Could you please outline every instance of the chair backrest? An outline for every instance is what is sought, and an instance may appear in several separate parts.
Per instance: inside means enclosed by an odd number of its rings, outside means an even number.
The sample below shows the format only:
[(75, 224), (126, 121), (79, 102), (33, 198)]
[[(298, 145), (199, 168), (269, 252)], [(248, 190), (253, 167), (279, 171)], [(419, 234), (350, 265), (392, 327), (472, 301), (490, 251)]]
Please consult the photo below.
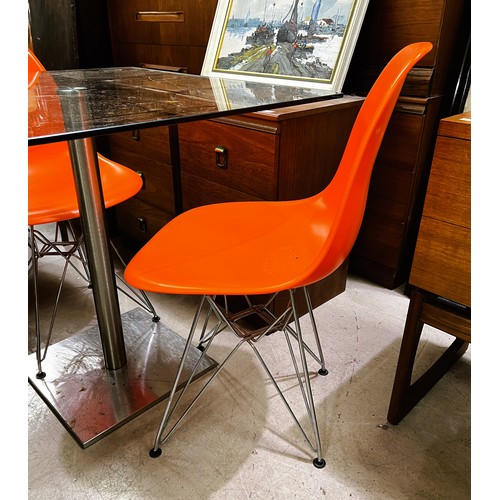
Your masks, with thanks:
[(411, 68), (432, 49), (433, 45), (428, 42), (419, 42), (407, 46), (398, 52), (389, 62), (373, 85), (360, 110), (353, 127), (338, 169), (333, 179), (325, 189), (314, 197), (318, 207), (327, 207), (327, 210), (318, 210), (319, 218), (328, 216), (329, 220), (318, 220), (318, 227), (328, 227), (328, 239), (315, 270), (310, 277), (310, 282), (323, 278), (338, 268), (348, 256), (358, 235), (365, 209), (371, 174), (384, 134), (407, 75)]

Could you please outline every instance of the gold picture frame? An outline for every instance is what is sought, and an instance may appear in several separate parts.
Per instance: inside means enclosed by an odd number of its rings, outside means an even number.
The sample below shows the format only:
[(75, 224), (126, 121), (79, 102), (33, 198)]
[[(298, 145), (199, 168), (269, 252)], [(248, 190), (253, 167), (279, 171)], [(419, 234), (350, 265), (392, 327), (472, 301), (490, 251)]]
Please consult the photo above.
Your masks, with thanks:
[(323, 89), (340, 93), (345, 79), (369, 0), (219, 0), (216, 11), (202, 69), (202, 75), (252, 82), (262, 82), (306, 88)]

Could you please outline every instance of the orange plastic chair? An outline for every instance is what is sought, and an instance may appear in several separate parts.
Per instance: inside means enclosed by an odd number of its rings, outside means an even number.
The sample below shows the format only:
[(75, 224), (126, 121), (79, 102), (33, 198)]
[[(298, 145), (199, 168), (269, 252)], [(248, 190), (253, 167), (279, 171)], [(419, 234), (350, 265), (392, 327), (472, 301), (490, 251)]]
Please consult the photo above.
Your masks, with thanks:
[[(70, 265), (91, 285), (85, 254), (83, 238), (75, 229), (73, 221), (80, 216), (68, 144), (63, 142), (28, 147), (28, 222), (30, 255), (29, 264), (33, 273), (37, 372), (37, 378), (44, 378), (45, 374), (42, 369), (42, 362), (46, 356), (53, 328), (60, 296), (67, 270)], [(98, 154), (98, 158), (105, 208), (112, 207), (134, 196), (142, 188), (142, 179), (136, 172)], [(42, 349), (39, 303), (38, 260), (46, 255), (58, 255), (66, 260), (58, 288), (50, 322), (45, 337), (45, 345)], [(115, 275), (123, 286), (117, 285), (119, 289), (138, 304), (153, 315), (153, 321), (160, 321), (153, 306), (143, 291), (134, 290), (117, 274)], [(45, 71), (43, 65), (28, 48), (28, 90), (32, 87), (41, 72)], [(55, 224), (54, 236), (50, 238), (48, 229), (41, 231), (36, 227), (47, 224)], [(30, 96), (34, 99), (30, 103), (29, 112), (36, 112), (36, 96)], [(112, 247), (125, 268), (125, 263), (114, 246)], [(61, 112), (59, 104), (50, 112), (57, 113)], [(77, 265), (79, 260), (81, 267)]]
[[(364, 213), (372, 168), (388, 123), (408, 72), (432, 47), (432, 43), (422, 42), (406, 46), (389, 62), (373, 86), (357, 117), (336, 175), (324, 190), (309, 198), (292, 201), (237, 202), (209, 205), (190, 210), (178, 216), (158, 232), (126, 266), (124, 277), (131, 285), (146, 290), (168, 294), (195, 294), (203, 297), (196, 313), (172, 389), (150, 455), (155, 458), (161, 454), (160, 448), (238, 347), (246, 342), (254, 350), (303, 435), (315, 453), (314, 465), (320, 469), (324, 464), (306, 356), (310, 354), (320, 365), (319, 374), (327, 374), (307, 287), (335, 271), (347, 258), (358, 234)], [(205, 305), (209, 305), (207, 318), (203, 321), (199, 346), (203, 357), (214, 339), (227, 326), (240, 340), (173, 426), (168, 424), (191, 379), (173, 405), (174, 397), (190, 344)], [(312, 441), (306, 434), (256, 347), (257, 343), (276, 331), (282, 331), (287, 338), (298, 382), (302, 392), (313, 436)], [(305, 345), (295, 302), (295, 295), (299, 288), (303, 289), (318, 350), (317, 354)], [(274, 294), (288, 290), (290, 300), (288, 309), (276, 318), (266, 305), (252, 305), (251, 296), (262, 294)], [(234, 313), (218, 303), (216, 296), (245, 295), (250, 306), (245, 311)], [(257, 314), (268, 321), (269, 326), (249, 331), (239, 322), (251, 314)], [(297, 340), (301, 370), (297, 363), (289, 336)], [(209, 313), (215, 313), (216, 323), (210, 330), (206, 327)]]

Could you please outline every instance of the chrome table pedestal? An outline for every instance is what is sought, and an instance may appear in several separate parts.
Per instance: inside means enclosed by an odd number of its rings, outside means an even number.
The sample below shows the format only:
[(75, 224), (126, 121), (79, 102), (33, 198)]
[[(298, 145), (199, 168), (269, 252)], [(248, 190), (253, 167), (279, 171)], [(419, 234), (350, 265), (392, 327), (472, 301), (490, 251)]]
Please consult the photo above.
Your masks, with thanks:
[[(37, 368), (35, 353), (29, 356), (29, 382), (35, 390), (81, 447), (86, 448), (113, 431), (168, 397), (185, 344), (185, 340), (162, 323), (153, 323), (150, 315), (139, 307), (121, 315), (127, 358), (126, 366), (117, 370), (107, 370), (104, 365), (98, 325), (91, 327), (51, 346), (43, 365), (46, 375), (44, 379), (36, 379)], [(196, 376), (198, 378), (216, 367), (216, 363), (208, 357), (203, 362)], [(194, 346), (188, 357), (187, 375), (202, 352)]]

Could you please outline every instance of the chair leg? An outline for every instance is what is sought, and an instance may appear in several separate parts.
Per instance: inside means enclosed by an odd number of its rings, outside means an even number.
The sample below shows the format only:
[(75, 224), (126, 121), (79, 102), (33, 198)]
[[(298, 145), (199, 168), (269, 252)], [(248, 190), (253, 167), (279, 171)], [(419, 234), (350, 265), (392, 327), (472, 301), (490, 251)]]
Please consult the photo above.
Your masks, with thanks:
[(42, 379), (47, 375), (42, 369), (40, 327), (39, 301), (38, 294), (38, 259), (34, 232), (34, 228), (30, 225), (29, 230), (29, 238), (31, 253), (31, 262), (33, 277), (33, 285), (35, 317), (35, 333), (36, 349), (37, 371), (36, 378)]
[[(153, 316), (152, 319), (153, 322), (159, 322), (160, 318), (148, 297), (144, 291), (135, 289), (128, 284), (121, 275), (115, 272), (115, 274), (122, 286), (117, 283), (117, 288), (125, 295)], [(111, 240), (111, 247), (119, 260), (123, 267), (126, 267), (126, 263), (115, 244)]]
[[(322, 367), (318, 370), (318, 374), (325, 376), (328, 374), (328, 370), (326, 368), (324, 357), (318, 332), (314, 315), (313, 310), (312, 304), (309, 293), (307, 287), (303, 287), (303, 291), (305, 298), (309, 316), (315, 339), (318, 354), (316, 354), (307, 344), (303, 344), (305, 349), (318, 363)], [(288, 325), (288, 330), (294, 337), (297, 341), (297, 335), (295, 331)]]
[[(59, 228), (56, 228), (56, 235), (53, 242), (36, 230), (33, 226), (28, 226), (29, 244), (31, 252), (30, 263), (33, 276), (33, 288), (35, 316), (35, 330), (37, 370), (36, 378), (43, 379), (46, 375), (42, 368), (42, 363), (46, 356), (51, 337), (63, 286), (68, 267), (70, 265), (75, 268), (80, 275), (84, 278), (86, 278), (71, 260), (73, 256), (78, 250), (79, 246), (73, 241), (66, 240), (62, 241), (57, 241)], [(38, 260), (45, 255), (57, 255), (63, 258), (65, 261), (58, 287), (55, 300), (46, 334), (44, 347), (42, 349), (42, 332), (40, 319), (38, 277)], [(70, 246), (70, 250), (61, 250), (58, 246)], [(42, 246), (39, 250), (38, 242)]]
[[(264, 368), (278, 393), (306, 441), (316, 454), (313, 463), (317, 468), (322, 468), (326, 463), (322, 455), (321, 445), (308, 368), (306, 354), (311, 351), (303, 341), (300, 323), (295, 304), (294, 291), (290, 291), (290, 306), (288, 311), (271, 323), (268, 330), (274, 332), (275, 325), (284, 319), (286, 323), (283, 329), (296, 375), (303, 397), (314, 439), (310, 439), (293, 411), (255, 344), (267, 336), (268, 331), (260, 329), (255, 336), (253, 331), (246, 334), (228, 318), (227, 311), (223, 311), (211, 297), (204, 297), (201, 302), (196, 312), (188, 337), (185, 350), (181, 358), (173, 386), (157, 432), (153, 447), (150, 451), (150, 456), (154, 458), (160, 456), (161, 452), (160, 445), (164, 443), (176, 429), (180, 423), (237, 350), (242, 345), (246, 342), (250, 345)], [(197, 366), (195, 366), (186, 384), (174, 403), (174, 396), (185, 362), (188, 350), (199, 322), (202, 308), (205, 302), (209, 305), (210, 309), (203, 323), (200, 344), (202, 352), (199, 362), (206, 354), (213, 340), (225, 327), (229, 327), (236, 336), (240, 339), (218, 367), (181, 415), (168, 429), (173, 415), (179, 403), (183, 397), (191, 381)], [(310, 311), (311, 322), (319, 349), (319, 356), (313, 355), (314, 359), (319, 360), (321, 367), (320, 371), (326, 371), (313, 314), (311, 306)], [(207, 333), (208, 318), (211, 312), (215, 314), (217, 321), (216, 325)], [(297, 340), (300, 362), (300, 368), (290, 339), (290, 335)], [(295, 323), (294, 330), (288, 325), (292, 319)]]
[[(153, 447), (149, 454), (153, 459), (161, 455), (161, 450), (160, 445), (166, 441), (174, 431), (191, 408), (203, 393), (213, 379), (220, 371), (229, 357), (220, 365), (188, 407), (169, 431), (164, 435), (175, 411), (179, 403), (187, 390), (198, 367), (204, 357), (213, 340), (219, 331), (219, 324), (213, 328), (214, 334), (205, 336), (204, 334), (208, 325), (210, 310), (207, 314), (203, 325), (200, 342), (205, 341), (207, 345), (200, 349), (201, 355), (197, 362), (194, 366), (182, 391), (179, 395), (174, 405), (172, 406), (179, 382), (195, 332), (199, 322), (202, 310), (207, 298), (205, 295), (201, 300), (195, 314), (182, 356), (181, 357), (178, 368), (162, 419), (156, 435)], [(236, 347), (233, 352), (237, 349)]]
[[(309, 414), (310, 422), (314, 435), (316, 443), (316, 452), (318, 456), (314, 459), (313, 464), (318, 468), (323, 468), (326, 463), (322, 455), (321, 445), (317, 420), (310, 381), (304, 344), (300, 324), (300, 320), (295, 303), (294, 290), (289, 290), (297, 334), (297, 339), (299, 347), (300, 358), (301, 358), (307, 398), (303, 398)], [(309, 297), (306, 288), (304, 288), (306, 295), (310, 317), (316, 339), (320, 348), (322, 358), (322, 354), (313, 313)], [(322, 370), (324, 370), (324, 360), (322, 359)]]

